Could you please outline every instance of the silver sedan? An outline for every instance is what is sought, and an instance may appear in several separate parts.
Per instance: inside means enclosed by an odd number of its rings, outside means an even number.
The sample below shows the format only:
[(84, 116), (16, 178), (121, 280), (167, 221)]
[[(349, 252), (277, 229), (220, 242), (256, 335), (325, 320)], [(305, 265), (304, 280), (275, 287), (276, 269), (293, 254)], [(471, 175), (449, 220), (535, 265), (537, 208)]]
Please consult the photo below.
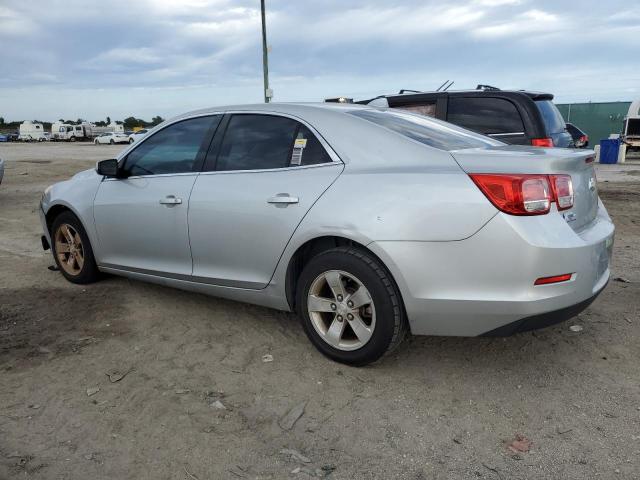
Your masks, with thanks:
[(186, 114), (161, 124), (114, 159), (100, 161), (96, 167), (46, 189), (42, 201), (43, 246), (50, 247), (62, 274), (73, 283), (93, 283), (105, 272), (297, 313), (311, 342), (326, 356), (341, 362), (364, 366), (397, 347), (407, 332), (423, 335), (503, 335), (545, 326), (580, 313), (601, 291), (608, 281), (614, 227), (597, 194), (592, 152), (511, 146), (434, 119), (400, 111), (353, 105), (319, 104), (268, 104), (207, 109)]

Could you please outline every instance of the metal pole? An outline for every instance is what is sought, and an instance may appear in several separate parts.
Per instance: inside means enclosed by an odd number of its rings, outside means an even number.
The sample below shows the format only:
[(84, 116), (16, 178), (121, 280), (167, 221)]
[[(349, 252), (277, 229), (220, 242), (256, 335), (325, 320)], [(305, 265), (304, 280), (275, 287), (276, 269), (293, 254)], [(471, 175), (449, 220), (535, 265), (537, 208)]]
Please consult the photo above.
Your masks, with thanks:
[(266, 31), (265, 8), (265, 0), (261, 0), (262, 33), (263, 60), (264, 89), (264, 99), (265, 103), (270, 103), (270, 98), (268, 95), (269, 84), (268, 73), (268, 59), (267, 44)]

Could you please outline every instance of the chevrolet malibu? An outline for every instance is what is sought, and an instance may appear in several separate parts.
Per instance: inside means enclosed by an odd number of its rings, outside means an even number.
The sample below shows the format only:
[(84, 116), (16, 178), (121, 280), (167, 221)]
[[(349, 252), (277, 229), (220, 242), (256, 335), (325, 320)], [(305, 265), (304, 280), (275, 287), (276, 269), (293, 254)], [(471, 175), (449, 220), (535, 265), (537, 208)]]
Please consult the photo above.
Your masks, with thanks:
[(161, 124), (118, 156), (46, 189), (40, 206), (44, 249), (50, 248), (61, 273), (69, 281), (81, 284), (95, 282), (103, 272), (297, 313), (309, 340), (325, 355), (340, 362), (361, 366), (376, 360), (399, 345), (405, 334), (459, 336), (504, 335), (541, 327), (575, 316), (594, 300), (608, 282), (614, 227), (598, 196), (591, 151), (510, 146), (441, 121), (401, 111), (364, 106), (329, 104), (269, 104), (218, 108), (188, 113)]

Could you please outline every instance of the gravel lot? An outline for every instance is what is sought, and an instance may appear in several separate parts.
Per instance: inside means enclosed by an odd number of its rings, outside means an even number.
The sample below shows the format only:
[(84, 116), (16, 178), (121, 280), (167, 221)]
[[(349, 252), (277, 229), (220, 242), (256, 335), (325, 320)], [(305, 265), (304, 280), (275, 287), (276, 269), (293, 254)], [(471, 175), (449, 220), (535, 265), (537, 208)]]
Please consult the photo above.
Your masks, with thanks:
[[(640, 165), (613, 166), (599, 171), (600, 193), (617, 226), (612, 275), (626, 281), (612, 281), (597, 301), (578, 318), (548, 329), (503, 339), (418, 337), (408, 340), (397, 353), (370, 367), (355, 369), (327, 361), (310, 345), (293, 315), (114, 277), (86, 287), (72, 285), (48, 268), (54, 261), (40, 249), (37, 205), (44, 187), (118, 153), (122, 147), (79, 144), (0, 144), (0, 157), (8, 161), (0, 193), (0, 478), (73, 479), (269, 479), (323, 477), (334, 479), (405, 478), (410, 479), (531, 479), (640, 478)], [(507, 446), (520, 435), (526, 437), (515, 445), (527, 451), (513, 452)], [(579, 333), (568, 330), (574, 324), (584, 327)], [(268, 353), (274, 361), (262, 361)]]

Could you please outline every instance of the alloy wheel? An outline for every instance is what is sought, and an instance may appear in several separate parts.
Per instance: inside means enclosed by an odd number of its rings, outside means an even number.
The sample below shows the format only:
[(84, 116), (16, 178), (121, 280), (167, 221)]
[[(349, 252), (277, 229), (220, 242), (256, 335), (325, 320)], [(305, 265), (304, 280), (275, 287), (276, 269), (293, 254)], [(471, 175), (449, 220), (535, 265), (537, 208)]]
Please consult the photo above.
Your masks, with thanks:
[(68, 274), (74, 276), (78, 275), (82, 270), (84, 263), (84, 250), (81, 238), (77, 231), (70, 224), (62, 223), (55, 232), (55, 250), (59, 265)]
[(360, 280), (350, 273), (339, 270), (330, 270), (319, 275), (311, 284), (307, 298), (307, 307), (312, 326), (320, 337), (329, 345), (339, 350), (348, 351), (356, 350), (362, 347), (370, 340), (374, 330), (376, 321), (375, 309), (372, 297), (368, 290)]

